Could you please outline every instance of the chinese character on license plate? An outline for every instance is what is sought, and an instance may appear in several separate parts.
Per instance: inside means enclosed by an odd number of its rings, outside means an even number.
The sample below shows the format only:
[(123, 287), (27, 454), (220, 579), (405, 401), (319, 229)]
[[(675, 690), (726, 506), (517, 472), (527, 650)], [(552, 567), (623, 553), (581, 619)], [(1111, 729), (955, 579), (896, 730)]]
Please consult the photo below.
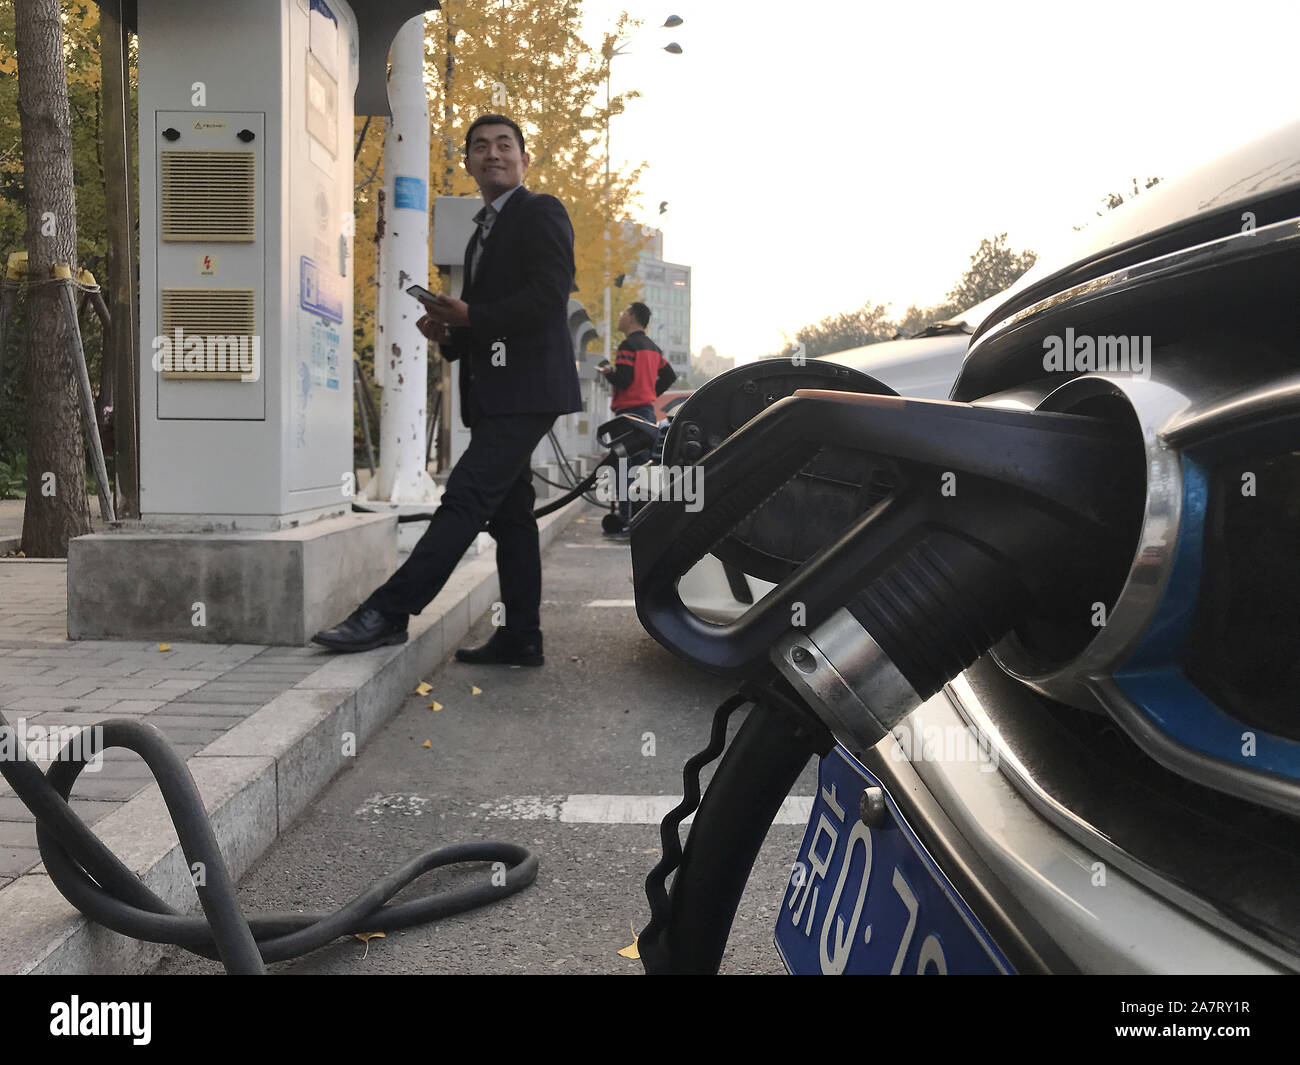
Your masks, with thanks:
[(774, 941), (788, 970), (796, 974), (861, 974), (1010, 973), (1010, 964), (939, 869), (886, 792), (884, 815), (878, 827), (868, 829), (859, 816), (860, 797), (867, 787), (883, 788), (869, 771), (838, 746), (820, 764), (818, 788), (807, 829), (778, 917)]

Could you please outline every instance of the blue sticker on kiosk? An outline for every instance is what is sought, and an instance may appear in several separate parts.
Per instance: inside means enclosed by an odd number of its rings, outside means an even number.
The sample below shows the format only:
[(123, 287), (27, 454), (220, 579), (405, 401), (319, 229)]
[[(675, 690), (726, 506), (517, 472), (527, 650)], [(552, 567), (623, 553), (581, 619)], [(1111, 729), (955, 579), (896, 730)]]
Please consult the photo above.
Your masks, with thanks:
[(395, 176), (394, 200), (396, 208), (408, 208), (422, 211), (426, 209), (426, 184), (423, 179), (412, 177)]
[(338, 276), (321, 268), (309, 257), (303, 255), (300, 259), (300, 305), (303, 309), (338, 323), (342, 322), (343, 300)]

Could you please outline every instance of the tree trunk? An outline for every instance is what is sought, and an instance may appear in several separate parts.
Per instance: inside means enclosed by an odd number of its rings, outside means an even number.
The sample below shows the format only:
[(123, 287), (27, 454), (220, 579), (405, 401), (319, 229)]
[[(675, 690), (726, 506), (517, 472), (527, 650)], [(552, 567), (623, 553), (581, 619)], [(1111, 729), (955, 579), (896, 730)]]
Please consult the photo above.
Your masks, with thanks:
[(26, 244), (29, 259), (27, 380), (29, 389), (28, 466), (22, 547), (27, 557), (66, 557), (69, 540), (90, 531), (83, 436), (76, 379), (70, 364), (73, 327), (64, 309), (62, 285), (48, 283), (53, 263), (62, 262), (76, 270), (76, 224), (69, 108), (59, 0), (15, 0), (15, 37), (19, 71), (18, 100), (27, 219)]
[(442, 186), (443, 194), (450, 195), (455, 171), (455, 143), (453, 129), (454, 113), (452, 94), (454, 71), (454, 49), (456, 30), (451, 21), (449, 13), (444, 12), (446, 19), (445, 29), (447, 50), (443, 83), (443, 112), (444, 168)]
[(135, 271), (134, 225), (136, 208), (131, 164), (128, 36), (115, 12), (116, 3), (106, 2), (100, 4), (101, 70), (101, 99), (105, 118), (103, 139), (107, 230), (107, 301), (111, 314), (111, 336), (105, 336), (105, 357), (111, 356), (115, 373), (113, 422), (116, 457), (115, 469), (121, 500), (117, 517), (139, 517), (138, 447), (139, 429), (137, 408), (139, 354), (136, 339), (133, 279)]

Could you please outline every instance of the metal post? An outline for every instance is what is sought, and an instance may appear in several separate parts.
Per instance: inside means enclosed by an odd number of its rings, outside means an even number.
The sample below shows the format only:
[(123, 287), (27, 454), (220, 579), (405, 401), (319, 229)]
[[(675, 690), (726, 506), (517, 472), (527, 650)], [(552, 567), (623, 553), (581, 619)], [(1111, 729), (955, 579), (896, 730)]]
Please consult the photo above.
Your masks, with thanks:
[[(604, 297), (604, 359), (610, 360), (612, 341), (611, 276), (610, 253), (613, 238), (610, 229), (610, 187), (611, 183), (610, 154), (611, 101), (610, 78), (613, 58), (623, 54), (622, 48), (634, 38), (630, 38), (619, 45), (612, 38), (608, 44), (609, 54), (606, 58), (606, 126), (605, 149), (605, 274)], [(683, 20), (675, 16), (671, 16), (663, 25), (670, 28), (681, 24)], [(680, 54), (681, 48), (674, 43), (664, 48), (671, 53)]]
[(369, 469), (373, 479), (376, 472), (376, 463), (371, 438), (370, 421), (367, 410), (370, 399), (359, 358), (354, 353), (354, 386), (357, 391), (357, 404), (359, 409), (368, 458)]
[(83, 268), (78, 271), (77, 282), (82, 288), (82, 294), (78, 304), (78, 323), (89, 304), (100, 323), (103, 345), (99, 398), (97, 418), (111, 415), (114, 404), (114, 365), (115, 355), (111, 348), (112, 321), (111, 316), (94, 275), (88, 270)]
[(604, 338), (603, 353), (605, 361), (610, 361), (612, 332), (611, 313), (610, 262), (609, 262), (611, 238), (610, 229), (610, 191), (611, 173), (610, 162), (610, 128), (611, 124), (610, 103), (610, 74), (614, 53), (607, 58), (606, 79), (606, 127), (605, 150), (605, 197), (604, 298)]
[(135, 265), (138, 260), (137, 214), (130, 141), (129, 33), (123, 25), (121, 0), (109, 0), (100, 4), (101, 66), (104, 170), (108, 184), (105, 206), (107, 237), (106, 303), (114, 310), (104, 340), (105, 355), (111, 352), (115, 471), (123, 518), (138, 518), (140, 513), (139, 448), (139, 420), (140, 354), (137, 343), (140, 329)]
[(115, 523), (116, 519), (95, 409), (93, 396), (82, 344), (71, 272), (65, 264), (55, 264), (54, 275), (66, 282), (60, 286), (73, 334), (73, 369), (76, 375), (80, 394), (84, 426), (91, 448), (96, 477), (101, 519), (106, 522)]

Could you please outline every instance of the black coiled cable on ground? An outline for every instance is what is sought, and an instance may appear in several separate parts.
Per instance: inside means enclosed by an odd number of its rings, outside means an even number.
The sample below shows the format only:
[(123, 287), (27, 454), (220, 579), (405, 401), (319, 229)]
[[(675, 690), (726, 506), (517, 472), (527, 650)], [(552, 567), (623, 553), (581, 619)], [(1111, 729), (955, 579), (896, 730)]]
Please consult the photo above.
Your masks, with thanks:
[[(154, 725), (130, 719), (112, 719), (81, 734), (74, 757), (71, 743), (62, 750), (45, 775), (30, 761), (15, 734), (15, 759), (0, 759), (0, 772), (37, 819), (37, 841), (50, 878), (70, 903), (91, 919), (118, 933), (144, 941), (176, 945), (202, 956), (220, 960), (230, 974), (263, 974), (265, 964), (302, 955), (344, 935), (401, 929), (469, 910), (517, 893), (535, 881), (539, 860), (519, 845), (491, 842), (455, 845), (423, 853), (367, 888), (334, 913), (276, 913), (246, 917), (239, 906), (234, 885), (197, 788), (185, 764)], [(174, 824), (189, 870), (203, 870), (195, 886), (205, 916), (181, 915), (150, 890), (93, 833), (66, 803), (74, 784), (89, 759), (112, 747), (139, 753), (153, 773)], [(505, 881), (464, 888), (395, 905), (387, 902), (418, 877), (436, 868), (464, 862), (500, 862), (506, 865)], [(0, 730), (14, 731), (1, 712)]]

